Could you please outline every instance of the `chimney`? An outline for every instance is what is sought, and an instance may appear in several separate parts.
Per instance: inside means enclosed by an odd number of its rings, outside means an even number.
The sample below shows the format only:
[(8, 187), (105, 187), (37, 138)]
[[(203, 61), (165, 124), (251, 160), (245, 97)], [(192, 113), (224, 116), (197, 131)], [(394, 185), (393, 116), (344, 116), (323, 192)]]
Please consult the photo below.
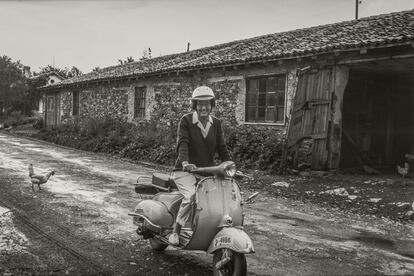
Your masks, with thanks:
[(23, 69), (24, 76), (27, 78), (31, 77), (30, 66), (24, 66)]

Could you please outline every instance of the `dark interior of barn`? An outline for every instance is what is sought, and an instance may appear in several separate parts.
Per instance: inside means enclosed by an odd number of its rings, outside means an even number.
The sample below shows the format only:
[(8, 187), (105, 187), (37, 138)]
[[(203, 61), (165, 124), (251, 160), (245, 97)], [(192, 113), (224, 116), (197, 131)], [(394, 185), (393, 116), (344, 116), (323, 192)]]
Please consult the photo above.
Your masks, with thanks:
[(351, 66), (347, 85), (344, 94), (343, 105), (341, 155), (340, 168), (358, 167), (366, 165), (384, 172), (389, 171), (396, 171), (396, 166), (404, 164), (407, 160), (406, 154), (414, 154), (414, 79), (414, 60), (408, 60), (400, 62), (392, 61)]

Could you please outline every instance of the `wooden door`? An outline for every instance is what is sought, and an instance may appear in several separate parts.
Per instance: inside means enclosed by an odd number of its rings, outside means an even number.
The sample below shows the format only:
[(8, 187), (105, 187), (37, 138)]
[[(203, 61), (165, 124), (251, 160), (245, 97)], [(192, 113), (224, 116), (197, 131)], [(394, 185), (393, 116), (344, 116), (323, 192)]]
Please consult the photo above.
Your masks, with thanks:
[(298, 74), (298, 84), (293, 104), (288, 134), (288, 147), (296, 147), (305, 138), (313, 139), (312, 169), (322, 169), (327, 167), (328, 155), (328, 147), (327, 143), (329, 123), (332, 114), (331, 109), (331, 99), (334, 88), (334, 71), (332, 67), (321, 69), (313, 69), (301, 70)]
[(56, 118), (57, 118), (56, 101), (56, 96), (54, 95), (48, 95), (46, 98), (46, 127), (48, 128), (55, 127), (57, 123)]

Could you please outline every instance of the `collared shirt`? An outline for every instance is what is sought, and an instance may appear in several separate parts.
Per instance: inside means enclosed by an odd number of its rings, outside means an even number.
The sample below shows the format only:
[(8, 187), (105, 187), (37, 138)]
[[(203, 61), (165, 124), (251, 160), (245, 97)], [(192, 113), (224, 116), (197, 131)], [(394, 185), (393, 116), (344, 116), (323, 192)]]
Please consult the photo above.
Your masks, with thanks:
[(200, 129), (204, 138), (206, 138), (210, 129), (211, 125), (213, 124), (213, 120), (211, 116), (209, 114), (208, 119), (208, 121), (205, 127), (203, 125), (199, 119), (198, 115), (196, 111), (194, 111), (192, 117), (192, 123), (197, 125)]

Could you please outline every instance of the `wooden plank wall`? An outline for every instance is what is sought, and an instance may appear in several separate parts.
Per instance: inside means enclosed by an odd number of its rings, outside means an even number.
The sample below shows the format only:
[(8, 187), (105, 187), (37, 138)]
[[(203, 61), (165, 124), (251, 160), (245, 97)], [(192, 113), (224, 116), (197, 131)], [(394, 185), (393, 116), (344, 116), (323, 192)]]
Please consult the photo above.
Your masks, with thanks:
[(328, 123), (331, 113), (331, 94), (333, 89), (332, 85), (334, 76), (332, 67), (327, 69), (319, 70), (314, 79), (312, 94), (309, 99), (315, 102), (316, 105), (312, 108), (313, 112), (309, 112), (309, 116), (312, 121), (310, 126), (308, 126), (314, 140), (313, 144), (312, 165), (312, 169), (323, 169), (327, 167), (328, 149), (327, 145)]
[(297, 91), (293, 107), (291, 123), (289, 127), (288, 140), (288, 146), (293, 147), (296, 152), (300, 141), (307, 138), (313, 139), (312, 160), (311, 168), (315, 169), (338, 168), (340, 159), (342, 112), (343, 93), (348, 79), (348, 68), (344, 66), (340, 67), (337, 66), (304, 72), (299, 75)]

